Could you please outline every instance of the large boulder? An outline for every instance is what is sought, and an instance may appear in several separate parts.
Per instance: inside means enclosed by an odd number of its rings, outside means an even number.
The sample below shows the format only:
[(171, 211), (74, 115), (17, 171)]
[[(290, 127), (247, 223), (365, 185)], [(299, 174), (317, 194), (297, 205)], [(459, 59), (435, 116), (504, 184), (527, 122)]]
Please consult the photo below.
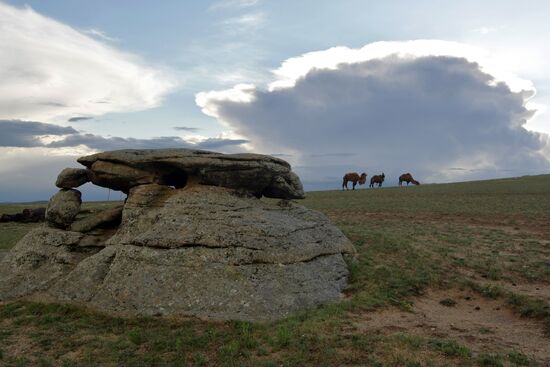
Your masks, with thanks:
[[(76, 263), (71, 257), (40, 282), (40, 286), (26, 285), (23, 274), (37, 273), (27, 279), (33, 282), (43, 276), (42, 264), (52, 267), (51, 257), (67, 256), (86, 243), (86, 235), (76, 232), (49, 230), (48, 237), (58, 233), (60, 237), (57, 242), (50, 238), (44, 244), (48, 250), (36, 251), (42, 246), (37, 238), (42, 232), (35, 233), (18, 244), (17, 251), (3, 259), (12, 276), (0, 281), (0, 300), (15, 293), (6, 291), (18, 282), (16, 295), (32, 294), (37, 289), (46, 299), (87, 305), (104, 311), (132, 315), (191, 315), (213, 319), (268, 320), (280, 318), (296, 311), (339, 300), (347, 282), (348, 271), (343, 255), (354, 255), (354, 249), (348, 239), (322, 214), (293, 203), (281, 203), (243, 196), (231, 189), (209, 186), (199, 186), (177, 189), (151, 184), (133, 188), (124, 207), (122, 224), (99, 252), (86, 252), (89, 256)], [(34, 258), (38, 256), (36, 268), (18, 267), (18, 258)]]
[[(286, 162), (271, 157), (255, 155), (232, 155), (176, 149), (178, 150), (108, 152), (80, 159), (89, 169), (92, 182), (116, 189), (127, 190), (128, 196), (123, 207), (109, 209), (74, 220), (80, 209), (80, 191), (63, 189), (51, 199), (46, 212), (48, 224), (33, 230), (0, 260), (0, 301), (24, 298), (79, 304), (114, 314), (135, 315), (188, 315), (220, 320), (271, 320), (281, 318), (294, 312), (339, 300), (347, 284), (348, 271), (345, 256), (353, 257), (355, 251), (349, 240), (322, 214), (299, 205), (287, 198), (303, 196), (301, 184)], [(260, 196), (280, 197), (281, 201), (266, 199)]]
[(67, 228), (74, 220), (80, 210), (81, 204), (81, 195), (80, 191), (72, 189), (62, 189), (51, 198), (46, 209), (45, 216), (47, 222), (52, 226), (59, 228)]
[(224, 154), (200, 150), (180, 149), (162, 149), (158, 150), (123, 150), (100, 153), (79, 158), (78, 162), (88, 167), (91, 181), (97, 185), (128, 193), (132, 187), (145, 184), (158, 184), (182, 188), (189, 184), (196, 184), (220, 186), (246, 191), (258, 197), (262, 196), (289, 199), (299, 199), (304, 197), (302, 185), (298, 177), (292, 172), (289, 164), (283, 160), (270, 156), (255, 154)]
[(56, 181), (55, 185), (60, 188), (65, 189), (69, 189), (78, 187), (90, 181), (88, 172), (86, 169), (76, 168), (64, 168), (59, 174)]

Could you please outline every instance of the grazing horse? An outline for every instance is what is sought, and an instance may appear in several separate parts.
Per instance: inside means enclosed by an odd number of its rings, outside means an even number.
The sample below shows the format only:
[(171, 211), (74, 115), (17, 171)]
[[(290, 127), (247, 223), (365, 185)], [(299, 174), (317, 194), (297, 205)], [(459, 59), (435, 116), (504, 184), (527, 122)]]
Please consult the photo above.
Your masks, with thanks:
[(380, 187), (381, 187), (385, 177), (385, 174), (383, 173), (380, 175), (376, 175), (371, 178), (370, 185), (369, 187), (374, 187), (374, 184), (377, 183), (379, 188)]
[(420, 185), (420, 183), (414, 179), (410, 173), (406, 173), (399, 176), (399, 186), (402, 186), (402, 182), (407, 182), (407, 186), (410, 184), (408, 183), (412, 183), (415, 185)]
[(359, 177), (359, 174), (355, 172), (351, 173), (348, 173), (344, 175), (343, 179), (342, 190), (347, 189), (348, 189), (348, 185), (347, 187), (348, 182), (352, 182), (352, 189), (354, 190), (357, 183), (359, 183), (359, 185), (362, 185), (366, 183), (367, 173), (362, 173)]

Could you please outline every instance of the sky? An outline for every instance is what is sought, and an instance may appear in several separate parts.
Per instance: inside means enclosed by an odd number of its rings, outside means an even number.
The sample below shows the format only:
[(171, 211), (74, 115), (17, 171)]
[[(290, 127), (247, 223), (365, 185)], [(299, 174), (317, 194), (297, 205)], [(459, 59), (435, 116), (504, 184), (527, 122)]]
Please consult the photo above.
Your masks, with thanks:
[[(550, 4), (546, 1), (414, 1), (316, 1), (256, 0), (168, 1), (123, 0), (119, 1), (48, 0), (30, 1), (0, 0), (0, 202), (46, 200), (57, 190), (54, 185), (57, 174), (65, 167), (78, 167), (77, 157), (105, 150), (179, 147), (232, 153), (249, 152), (275, 155), (290, 162), (308, 190), (339, 189), (345, 172), (365, 172), (370, 176), (385, 173), (387, 185), (396, 185), (399, 174), (409, 171), (421, 183), (436, 183), (550, 173), (550, 69), (547, 65)], [(119, 195), (88, 184), (83, 187), (84, 200), (104, 200)]]

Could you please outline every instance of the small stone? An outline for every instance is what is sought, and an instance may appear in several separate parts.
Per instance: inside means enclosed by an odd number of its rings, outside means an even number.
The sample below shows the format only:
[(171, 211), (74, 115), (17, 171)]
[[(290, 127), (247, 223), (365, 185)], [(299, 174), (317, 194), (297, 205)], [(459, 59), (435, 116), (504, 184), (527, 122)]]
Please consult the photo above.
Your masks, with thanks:
[(458, 303), (452, 299), (448, 298), (445, 299), (441, 300), (439, 303), (444, 306), (448, 307), (452, 307), (456, 305)]
[(481, 307), (477, 306), (476, 305), (475, 310), (480, 310), (480, 308)]

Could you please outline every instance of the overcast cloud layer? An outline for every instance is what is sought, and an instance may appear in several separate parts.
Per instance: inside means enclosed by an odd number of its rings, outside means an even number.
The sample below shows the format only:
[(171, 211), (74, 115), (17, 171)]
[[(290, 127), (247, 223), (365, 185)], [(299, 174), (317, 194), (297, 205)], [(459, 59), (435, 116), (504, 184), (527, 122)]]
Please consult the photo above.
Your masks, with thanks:
[(229, 90), (198, 94), (197, 102), (205, 112), (229, 125), (236, 133), (249, 139), (255, 150), (288, 154), (308, 188), (338, 187), (342, 176), (347, 170), (366, 171), (370, 176), (384, 172), (393, 185), (400, 173), (411, 172), (420, 182), (509, 176), (530, 173), (541, 173), (550, 168), (550, 162), (541, 152), (547, 147), (548, 136), (526, 131), (523, 126), (534, 113), (524, 106), (534, 91), (512, 92), (506, 83), (500, 82), (481, 70), (479, 65), (457, 56), (432, 56), (390, 55), (365, 61), (355, 60), (325, 68), (311, 68), (291, 82), (260, 89), (252, 85), (241, 85)]
[(137, 57), (120, 51), (68, 26), (39, 14), (30, 8), (16, 8), (0, 2), (0, 81), (0, 118), (48, 121), (82, 115), (99, 115), (109, 112), (140, 110), (158, 106), (164, 95), (176, 86), (176, 80), (172, 79), (162, 70), (144, 65)]

